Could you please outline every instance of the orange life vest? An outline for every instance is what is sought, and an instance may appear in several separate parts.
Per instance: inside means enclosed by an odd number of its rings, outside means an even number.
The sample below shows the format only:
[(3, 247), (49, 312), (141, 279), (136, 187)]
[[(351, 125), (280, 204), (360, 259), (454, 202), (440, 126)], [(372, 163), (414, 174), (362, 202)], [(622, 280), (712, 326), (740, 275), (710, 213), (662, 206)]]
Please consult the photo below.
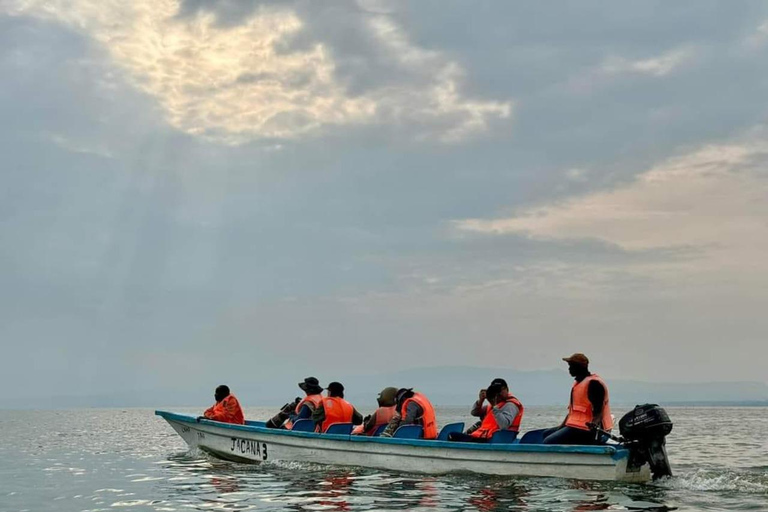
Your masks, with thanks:
[[(306, 395), (297, 405), (294, 412), (297, 416), (304, 405), (310, 403), (313, 410), (317, 409), (322, 402), (323, 398), (321, 394)], [(285, 428), (289, 430), (293, 428), (293, 421), (289, 418), (285, 424)]]
[(382, 425), (388, 425), (395, 414), (396, 410), (396, 406), (392, 406), (380, 407), (374, 412), (375, 422), (375, 426), (378, 427)]
[[(499, 426), (492, 411), (491, 407), (486, 407), (486, 413), (479, 428), (470, 434), (472, 437), (483, 438), (490, 438), (495, 432), (500, 430)], [(523, 405), (516, 397), (509, 395), (506, 399), (506, 403), (513, 403), (518, 409), (518, 414), (513, 420), (512, 424), (506, 429), (511, 431), (519, 432), (520, 426), (524, 411)]]
[(385, 407), (379, 407), (373, 414), (373, 426), (368, 431), (364, 431), (365, 424), (358, 425), (353, 429), (353, 434), (357, 435), (362, 434), (372, 437), (378, 428), (383, 425), (388, 425), (395, 413), (396, 406), (387, 406)]
[(212, 407), (205, 411), (204, 416), (209, 419), (216, 421), (235, 424), (244, 424), (244, 416), (240, 405), (235, 396), (230, 394)]
[(325, 432), (330, 425), (336, 423), (351, 423), (354, 411), (354, 407), (350, 403), (343, 399), (338, 397), (325, 397), (321, 399), (325, 415), (325, 419), (321, 426), (321, 432)]
[(407, 406), (410, 402), (414, 402), (422, 408), (423, 414), (420, 418), (416, 418), (420, 421), (423, 428), (423, 439), (435, 439), (437, 436), (436, 418), (433, 406), (425, 396), (419, 393), (414, 393), (413, 397), (406, 399), (401, 408), (401, 417), (405, 419), (406, 415)]
[(590, 381), (597, 381), (604, 387), (605, 391), (601, 420), (603, 429), (607, 430), (611, 430), (613, 423), (610, 410), (608, 389), (606, 384), (597, 374), (592, 374), (583, 379), (581, 382), (574, 382), (572, 389), (568, 415), (566, 419), (565, 425), (571, 427), (583, 430), (590, 430), (585, 424), (593, 422), (593, 408), (588, 396), (588, 389)]

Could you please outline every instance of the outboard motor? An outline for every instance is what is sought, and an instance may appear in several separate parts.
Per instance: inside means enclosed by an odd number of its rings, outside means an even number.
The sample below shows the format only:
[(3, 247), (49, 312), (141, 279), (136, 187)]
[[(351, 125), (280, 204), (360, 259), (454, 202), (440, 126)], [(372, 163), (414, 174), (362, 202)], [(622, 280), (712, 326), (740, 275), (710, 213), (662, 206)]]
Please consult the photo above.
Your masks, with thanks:
[(665, 437), (671, 432), (673, 424), (665, 410), (656, 404), (638, 405), (631, 411), (622, 417), (619, 423), (619, 430), (625, 444), (630, 450), (630, 458), (629, 463), (630, 467), (641, 467), (645, 462), (649, 463), (654, 480), (666, 476), (673, 476), (665, 448)]

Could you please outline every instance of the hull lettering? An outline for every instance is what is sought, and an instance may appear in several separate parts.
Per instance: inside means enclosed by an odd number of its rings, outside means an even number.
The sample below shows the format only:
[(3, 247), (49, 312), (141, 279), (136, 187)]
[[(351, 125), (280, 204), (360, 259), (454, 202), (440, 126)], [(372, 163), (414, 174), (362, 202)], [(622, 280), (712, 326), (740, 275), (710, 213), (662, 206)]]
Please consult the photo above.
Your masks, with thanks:
[(231, 442), (230, 451), (236, 453), (243, 455), (250, 455), (254, 458), (259, 458), (262, 460), (267, 460), (268, 456), (266, 443), (262, 443), (254, 440), (241, 439), (232, 437), (230, 438)]

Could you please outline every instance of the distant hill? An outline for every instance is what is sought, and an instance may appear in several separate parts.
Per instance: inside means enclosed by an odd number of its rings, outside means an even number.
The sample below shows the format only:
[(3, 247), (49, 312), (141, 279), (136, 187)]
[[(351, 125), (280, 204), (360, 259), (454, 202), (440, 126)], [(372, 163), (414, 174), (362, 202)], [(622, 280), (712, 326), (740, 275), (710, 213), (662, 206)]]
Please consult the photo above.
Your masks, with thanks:
[[(374, 407), (377, 393), (385, 386), (412, 387), (426, 393), (436, 405), (451, 406), (468, 406), (476, 399), (478, 389), (487, 386), (492, 378), (501, 377), (507, 380), (513, 392), (527, 405), (566, 405), (572, 378), (563, 370), (522, 371), (499, 368), (455, 367), (423, 368), (366, 375), (334, 376), (316, 375), (324, 385), (331, 380), (339, 380), (345, 385), (347, 398), (362, 409)], [(654, 383), (628, 380), (610, 379), (609, 383), (612, 403), (626, 405), (649, 402), (670, 405), (697, 405), (718, 404), (747, 405), (768, 405), (768, 384), (760, 382)], [(185, 381), (178, 389), (128, 390), (118, 393), (72, 396), (20, 397), (16, 400), (6, 398), (0, 400), (0, 408), (146, 407), (203, 406), (212, 401), (213, 390), (201, 379)], [(296, 384), (300, 376), (292, 375), (276, 380), (264, 381), (257, 377), (241, 376), (227, 381), (243, 404), (249, 406), (275, 406), (283, 404), (301, 393)]]

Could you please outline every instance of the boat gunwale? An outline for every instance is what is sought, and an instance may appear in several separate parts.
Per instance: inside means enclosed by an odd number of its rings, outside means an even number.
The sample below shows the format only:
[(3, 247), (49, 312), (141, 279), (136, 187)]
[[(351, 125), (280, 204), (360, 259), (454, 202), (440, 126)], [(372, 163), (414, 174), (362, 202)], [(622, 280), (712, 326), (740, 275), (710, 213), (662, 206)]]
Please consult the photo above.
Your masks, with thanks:
[(368, 443), (389, 445), (411, 446), (429, 448), (444, 448), (461, 450), (510, 452), (525, 453), (568, 453), (588, 455), (609, 455), (615, 461), (628, 457), (629, 452), (626, 448), (607, 445), (600, 446), (578, 445), (556, 445), (505, 443), (494, 444), (462, 443), (433, 440), (389, 438), (365, 436), (326, 434), (311, 432), (296, 432), (288, 430), (274, 429), (259, 426), (224, 423), (206, 419), (198, 420), (193, 416), (165, 411), (156, 410), (155, 414), (162, 417), (168, 421), (177, 421), (183, 423), (212, 426), (228, 430), (279, 436), (285, 436), (289, 438), (318, 439), (357, 443)]

